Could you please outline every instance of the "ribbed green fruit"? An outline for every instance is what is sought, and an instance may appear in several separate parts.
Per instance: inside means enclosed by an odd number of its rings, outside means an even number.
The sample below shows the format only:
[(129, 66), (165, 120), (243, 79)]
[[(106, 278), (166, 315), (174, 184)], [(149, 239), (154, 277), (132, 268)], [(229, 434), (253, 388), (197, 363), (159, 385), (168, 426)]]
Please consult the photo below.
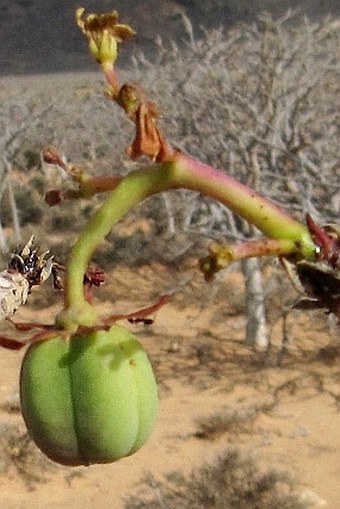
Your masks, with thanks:
[(84, 335), (74, 335), (68, 342), (58, 337), (31, 345), (27, 351), (22, 364), (20, 382), (21, 409), (30, 435), (40, 449), (49, 457), (56, 462), (67, 465), (88, 465), (94, 463), (107, 463), (132, 454), (144, 444), (152, 431), (158, 407), (158, 395), (156, 381), (146, 353), (134, 335), (120, 326), (114, 326), (108, 331), (97, 331)]

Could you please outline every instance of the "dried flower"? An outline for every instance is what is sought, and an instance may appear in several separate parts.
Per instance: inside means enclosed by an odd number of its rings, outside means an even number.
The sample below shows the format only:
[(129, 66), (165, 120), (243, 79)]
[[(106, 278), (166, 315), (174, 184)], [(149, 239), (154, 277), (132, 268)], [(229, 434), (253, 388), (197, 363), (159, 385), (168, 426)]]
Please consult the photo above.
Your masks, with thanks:
[(147, 96), (140, 86), (133, 84), (125, 84), (120, 89), (117, 101), (127, 114), (131, 120), (135, 123), (136, 129), (136, 133), (133, 142), (127, 151), (130, 158), (134, 160), (144, 155), (148, 156), (154, 161), (164, 161), (166, 157), (172, 153), (172, 149), (168, 145), (158, 124), (160, 114), (155, 104), (147, 98)]
[(113, 65), (116, 61), (118, 50), (118, 43), (136, 34), (130, 26), (118, 23), (118, 14), (115, 10), (105, 14), (91, 14), (85, 15), (85, 9), (82, 7), (76, 10), (76, 21), (79, 27), (86, 36), (89, 42), (89, 49), (91, 53), (98, 62), (103, 65)]

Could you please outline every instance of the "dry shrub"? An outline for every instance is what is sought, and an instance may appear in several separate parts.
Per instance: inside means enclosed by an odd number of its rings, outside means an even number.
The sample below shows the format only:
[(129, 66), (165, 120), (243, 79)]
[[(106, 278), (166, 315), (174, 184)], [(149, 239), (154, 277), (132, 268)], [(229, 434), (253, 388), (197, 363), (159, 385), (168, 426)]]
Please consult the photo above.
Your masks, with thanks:
[(206, 440), (214, 440), (227, 433), (236, 435), (244, 433), (248, 433), (252, 431), (253, 425), (259, 413), (268, 410), (271, 404), (264, 404), (262, 405), (253, 405), (247, 408), (237, 408), (235, 409), (229, 408), (207, 416), (201, 417), (197, 422), (198, 429), (194, 435), (198, 438)]
[(148, 474), (142, 482), (137, 493), (132, 495), (125, 500), (125, 509), (252, 509), (304, 509), (309, 506), (302, 500), (298, 493), (298, 487), (286, 473), (271, 470), (262, 472), (252, 457), (235, 449), (229, 448), (222, 453), (212, 462), (207, 462), (187, 475), (177, 471), (167, 474), (161, 482), (153, 476)]

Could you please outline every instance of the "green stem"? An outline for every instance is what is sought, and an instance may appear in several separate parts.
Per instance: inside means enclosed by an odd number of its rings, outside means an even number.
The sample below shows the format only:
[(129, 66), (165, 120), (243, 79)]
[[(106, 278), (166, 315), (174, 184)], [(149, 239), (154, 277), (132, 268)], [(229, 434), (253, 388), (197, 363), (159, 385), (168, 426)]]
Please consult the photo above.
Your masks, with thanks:
[(295, 245), (295, 251), (306, 258), (315, 258), (315, 245), (306, 226), (295, 220), (284, 210), (268, 199), (262, 196), (249, 187), (237, 181), (221, 170), (217, 170), (185, 154), (181, 154), (177, 158), (176, 168), (178, 173), (177, 178), (183, 187), (197, 191), (209, 196), (221, 202), (237, 214), (256, 227), (269, 238), (291, 240)]
[(313, 258), (315, 254), (315, 246), (306, 227), (293, 219), (284, 211), (268, 200), (224, 173), (181, 153), (177, 153), (168, 161), (139, 169), (131, 173), (118, 184), (103, 204), (89, 221), (79, 236), (71, 251), (67, 266), (67, 279), (65, 291), (65, 309), (56, 317), (56, 324), (72, 332), (79, 326), (94, 326), (97, 322), (97, 314), (93, 307), (85, 299), (83, 284), (83, 278), (95, 250), (110, 232), (113, 226), (133, 207), (151, 195), (177, 188), (187, 188), (216, 199), (257, 227), (270, 238), (287, 240), (287, 254), (293, 252), (303, 258)]
[(149, 196), (172, 188), (169, 170), (172, 163), (163, 163), (138, 170), (129, 174), (126, 178), (121, 181), (89, 221), (77, 239), (71, 251), (67, 265), (65, 296), (65, 309), (57, 315), (56, 322), (60, 327), (73, 331), (80, 325), (85, 326), (94, 326), (97, 321), (97, 315), (93, 307), (85, 299), (83, 283), (84, 276), (94, 252), (97, 247), (110, 232), (113, 226), (132, 208)]

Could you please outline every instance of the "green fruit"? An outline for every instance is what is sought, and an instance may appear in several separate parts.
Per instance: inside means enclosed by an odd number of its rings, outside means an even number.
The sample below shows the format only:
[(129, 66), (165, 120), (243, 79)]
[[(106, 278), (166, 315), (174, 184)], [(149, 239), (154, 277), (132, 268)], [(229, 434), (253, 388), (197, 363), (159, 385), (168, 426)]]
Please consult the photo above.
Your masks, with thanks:
[(134, 335), (120, 326), (114, 326), (108, 331), (97, 331), (84, 335), (74, 335), (68, 342), (59, 337), (31, 345), (27, 351), (22, 364), (20, 382), (21, 409), (30, 435), (40, 449), (54, 461), (68, 465), (85, 465), (112, 462), (133, 453), (143, 445), (151, 433), (157, 412), (158, 402), (157, 386), (151, 366), (146, 353)]

